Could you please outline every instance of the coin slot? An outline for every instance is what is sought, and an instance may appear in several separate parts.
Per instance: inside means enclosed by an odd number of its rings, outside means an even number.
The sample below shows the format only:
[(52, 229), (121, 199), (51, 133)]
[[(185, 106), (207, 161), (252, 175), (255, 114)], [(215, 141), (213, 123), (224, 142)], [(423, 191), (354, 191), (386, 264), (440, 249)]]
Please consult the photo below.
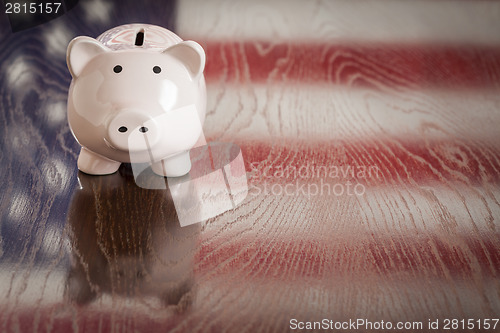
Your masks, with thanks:
[(143, 46), (144, 40), (144, 29), (141, 29), (138, 33), (137, 31), (135, 42), (135, 46)]

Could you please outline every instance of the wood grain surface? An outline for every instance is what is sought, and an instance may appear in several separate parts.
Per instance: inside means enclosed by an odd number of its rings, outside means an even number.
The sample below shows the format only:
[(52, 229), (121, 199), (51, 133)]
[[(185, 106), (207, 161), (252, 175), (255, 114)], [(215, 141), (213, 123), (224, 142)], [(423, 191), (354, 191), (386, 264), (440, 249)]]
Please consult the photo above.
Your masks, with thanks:
[[(500, 2), (492, 1), (245, 1), (127, 1), (83, 0), (61, 17), (28, 30), (12, 33), (6, 15), (0, 15), (0, 332), (280, 332), (297, 331), (500, 332), (500, 324), (490, 319), (500, 319), (500, 33)], [(208, 109), (203, 131), (207, 140), (238, 144), (243, 154), (248, 178), (249, 195), (238, 207), (202, 223), (181, 228), (170, 189), (147, 190), (137, 185), (128, 164), (111, 176), (89, 176), (77, 171), (76, 160), (79, 148), (67, 125), (66, 105), (70, 76), (65, 63), (66, 46), (73, 36), (95, 36), (116, 25), (136, 22), (157, 24), (202, 44), (207, 54)], [(303, 322), (330, 320), (339, 323), (352, 321), (391, 322), (394, 329), (376, 329), (368, 326), (303, 330), (292, 327), (291, 319)], [(465, 326), (445, 328), (446, 319), (465, 320)], [(165, 183), (164, 179), (147, 172), (143, 181)], [(422, 323), (422, 327), (396, 328), (397, 323)], [(468, 319), (473, 319), (474, 327), (467, 329)], [(438, 319), (438, 329), (428, 327)]]

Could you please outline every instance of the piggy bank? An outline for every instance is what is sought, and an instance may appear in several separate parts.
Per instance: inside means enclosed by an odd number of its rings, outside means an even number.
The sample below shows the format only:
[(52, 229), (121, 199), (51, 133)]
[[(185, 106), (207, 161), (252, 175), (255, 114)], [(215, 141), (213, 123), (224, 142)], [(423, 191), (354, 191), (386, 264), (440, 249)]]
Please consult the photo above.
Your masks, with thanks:
[(149, 163), (156, 174), (171, 177), (186, 175), (191, 167), (189, 151), (202, 135), (202, 126), (206, 111), (206, 89), (203, 73), (205, 62), (205, 53), (201, 46), (193, 41), (184, 41), (171, 31), (157, 26), (140, 24), (118, 26), (104, 33), (96, 39), (82, 36), (71, 40), (67, 50), (67, 64), (72, 77), (68, 99), (68, 122), (73, 135), (82, 147), (78, 159), (78, 169), (85, 173), (93, 175), (104, 175), (116, 172), (122, 162), (131, 163)]

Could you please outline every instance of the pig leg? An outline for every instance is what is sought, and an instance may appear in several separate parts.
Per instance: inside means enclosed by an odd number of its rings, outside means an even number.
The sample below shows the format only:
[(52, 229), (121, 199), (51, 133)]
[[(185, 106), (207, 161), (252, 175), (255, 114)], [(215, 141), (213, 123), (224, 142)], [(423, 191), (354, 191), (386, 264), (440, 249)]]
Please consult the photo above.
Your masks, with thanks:
[(88, 280), (85, 269), (80, 263), (77, 267), (72, 267), (69, 273), (65, 290), (63, 295), (69, 300), (75, 302), (80, 305), (84, 305), (89, 303), (94, 300), (98, 296), (91, 284)]
[(84, 147), (82, 147), (78, 160), (77, 164), (79, 170), (85, 173), (93, 175), (102, 175), (111, 174), (117, 171), (121, 163), (109, 159), (101, 155), (95, 153), (91, 151)]
[(189, 151), (185, 151), (152, 164), (152, 168), (153, 172), (161, 176), (170, 177), (179, 177), (185, 175), (190, 171), (191, 167), (191, 163), (189, 153)]

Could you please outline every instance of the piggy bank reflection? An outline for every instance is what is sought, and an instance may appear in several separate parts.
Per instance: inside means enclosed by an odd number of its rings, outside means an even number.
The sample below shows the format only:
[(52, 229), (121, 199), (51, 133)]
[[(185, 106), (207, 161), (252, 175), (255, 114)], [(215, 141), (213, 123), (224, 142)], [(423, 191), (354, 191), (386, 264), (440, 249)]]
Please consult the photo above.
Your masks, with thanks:
[(72, 77), (68, 95), (68, 122), (74, 136), (82, 147), (78, 160), (78, 169), (88, 174), (103, 175), (116, 172), (122, 162), (149, 163), (155, 173), (165, 176), (176, 177), (187, 174), (191, 168), (189, 151), (202, 136), (202, 126), (206, 111), (206, 90), (204, 77), (205, 55), (203, 48), (194, 41), (185, 41), (167, 29), (148, 24), (130, 24), (117, 27), (105, 32), (96, 39), (84, 36), (77, 37), (69, 43), (67, 51), (67, 64)]
[[(164, 306), (175, 305), (180, 309), (185, 309), (192, 301), (195, 293), (193, 287), (193, 269), (195, 248), (200, 231), (200, 224), (180, 227), (175, 208), (168, 190), (158, 190), (146, 189), (136, 186), (129, 164), (124, 164), (116, 174), (102, 177), (93, 177), (80, 172), (78, 176), (81, 187), (74, 192), (68, 215), (68, 235), (71, 252), (71, 268), (68, 276), (65, 294), (71, 301), (81, 304), (89, 303), (103, 296), (135, 298), (151, 298), (161, 302)], [(165, 178), (156, 176), (151, 170), (142, 174), (142, 182), (164, 182)]]

